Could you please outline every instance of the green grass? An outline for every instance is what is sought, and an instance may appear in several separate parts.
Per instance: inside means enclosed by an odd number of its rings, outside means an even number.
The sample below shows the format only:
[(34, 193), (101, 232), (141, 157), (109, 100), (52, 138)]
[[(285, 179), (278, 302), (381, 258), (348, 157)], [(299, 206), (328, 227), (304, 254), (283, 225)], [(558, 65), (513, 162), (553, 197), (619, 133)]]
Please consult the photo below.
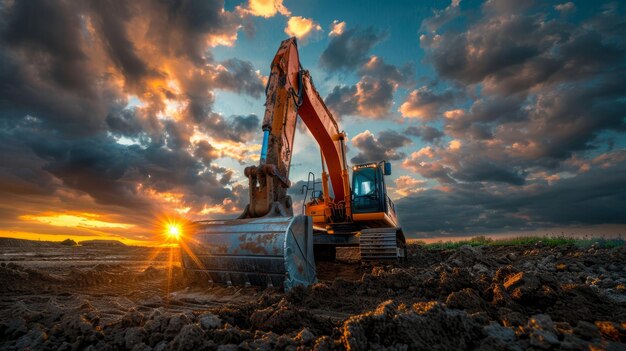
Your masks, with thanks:
[(611, 248), (623, 246), (625, 244), (625, 240), (621, 238), (617, 238), (607, 239), (599, 237), (594, 237), (574, 238), (562, 236), (544, 236), (540, 237), (534, 236), (524, 236), (500, 239), (493, 239), (482, 236), (477, 236), (467, 240), (457, 241), (441, 241), (428, 244), (418, 240), (412, 242), (430, 250), (455, 249), (465, 245), (474, 246), (510, 246), (534, 244), (541, 242), (547, 246), (574, 245), (582, 248), (589, 247), (593, 245), (603, 248)]

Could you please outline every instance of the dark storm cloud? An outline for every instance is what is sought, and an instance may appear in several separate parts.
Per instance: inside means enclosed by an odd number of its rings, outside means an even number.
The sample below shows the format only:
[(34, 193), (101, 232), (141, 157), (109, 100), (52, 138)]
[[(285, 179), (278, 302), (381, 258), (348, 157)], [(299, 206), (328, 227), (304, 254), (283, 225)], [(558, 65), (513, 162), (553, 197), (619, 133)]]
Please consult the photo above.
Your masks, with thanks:
[(105, 41), (105, 46), (110, 56), (127, 79), (127, 84), (139, 84), (151, 71), (147, 64), (138, 56), (133, 43), (129, 40), (125, 25), (131, 17), (130, 3), (119, 3), (112, 1), (103, 0), (90, 2), (93, 12), (93, 23), (102, 35), (101, 40)]
[[(587, 18), (583, 26), (561, 19), (546, 19), (545, 15), (539, 14), (533, 11), (510, 14), (506, 11), (486, 12), (480, 20), (471, 25), (468, 31), (460, 33), (451, 31), (441, 34), (437, 43), (429, 48), (429, 59), (442, 77), (456, 80), (464, 84), (484, 82), (489, 90), (503, 95), (523, 91), (539, 84), (557, 84), (564, 81), (581, 79), (616, 69), (618, 64), (624, 57), (623, 33), (624, 20), (615, 17), (623, 13), (623, 8), (613, 8)], [(609, 22), (613, 26), (598, 26), (597, 22)]]
[(378, 79), (368, 76), (364, 76), (356, 85), (350, 86), (335, 86), (329, 95), (326, 97), (325, 102), (337, 118), (340, 118), (345, 115), (356, 115), (376, 119), (388, 117), (390, 110), (393, 105), (393, 95), (396, 89), (395, 83), (385, 79)]
[(107, 136), (95, 136), (70, 140), (61, 137), (52, 131), (41, 130), (37, 122), (25, 121), (17, 126), (3, 131), (3, 139), (7, 144), (14, 143), (33, 153), (37, 158), (32, 157), (22, 165), (22, 172), (45, 172), (62, 182), (63, 186), (88, 193), (99, 204), (112, 205), (133, 208), (138, 212), (153, 209), (149, 199), (139, 193), (138, 184), (141, 183), (143, 187), (152, 187), (160, 191), (184, 191), (191, 201), (205, 200), (220, 201), (230, 195), (230, 191), (221, 187), (214, 173), (204, 171), (202, 164), (183, 149), (178, 148), (183, 141), (180, 136), (181, 131), (172, 123), (166, 132), (173, 140), (167, 149), (158, 145), (149, 145), (145, 148), (137, 145), (127, 146), (117, 144)]
[(452, 178), (467, 182), (497, 182), (508, 183), (514, 185), (522, 185), (526, 182), (524, 176), (516, 173), (508, 168), (485, 159), (475, 158), (471, 158), (469, 159), (464, 159), (461, 166), (458, 171), (451, 174)]
[(393, 96), (398, 87), (408, 87), (414, 83), (415, 68), (412, 63), (405, 64), (401, 67), (386, 63), (383, 57), (370, 55), (371, 49), (379, 42), (386, 38), (386, 32), (378, 32), (371, 28), (364, 29), (352, 28), (336, 36), (332, 36), (328, 45), (320, 57), (320, 66), (332, 74), (338, 71), (355, 72), (361, 79), (354, 85), (347, 86), (343, 85), (336, 85), (324, 100), (338, 119), (345, 115), (353, 115), (377, 119), (389, 117), (391, 108), (393, 104)]
[(500, 124), (519, 122), (525, 122), (528, 118), (528, 111), (524, 108), (525, 104), (525, 98), (515, 95), (506, 97), (499, 96), (491, 97), (485, 97), (474, 101), (468, 112), (459, 114), (447, 120), (445, 126), (445, 131), (453, 137), (480, 140), (493, 138), (492, 128)]
[(359, 150), (359, 153), (350, 160), (354, 164), (373, 162), (378, 162), (384, 160), (390, 161), (402, 159), (405, 154), (396, 150), (402, 147), (411, 144), (411, 140), (403, 135), (391, 130), (387, 130), (379, 133), (377, 138), (369, 130), (359, 134), (351, 139), (351, 144)]
[(423, 141), (431, 143), (438, 142), (445, 134), (438, 129), (430, 126), (423, 125), (421, 126), (411, 126), (406, 128), (404, 132), (405, 134), (415, 136), (421, 138)]
[[(2, 9), (1, 41), (8, 50), (3, 50), (0, 71), (3, 83), (0, 106), (4, 112), (4, 117), (20, 118), (27, 114), (39, 116), (47, 122), (68, 132), (83, 133), (96, 132), (106, 127), (102, 120), (112, 109), (119, 110), (126, 104), (126, 94), (144, 96), (153, 114), (164, 108), (163, 99), (187, 98), (190, 114), (199, 123), (211, 110), (213, 99), (211, 88), (222, 88), (258, 96), (262, 90), (262, 81), (248, 62), (232, 59), (222, 63), (226, 70), (218, 70), (205, 46), (210, 38), (225, 40), (236, 34), (238, 25), (233, 14), (222, 11), (221, 1), (185, 1), (156, 3), (145, 1), (117, 5), (102, 1), (87, 2), (83, 5), (36, 0), (15, 3)], [(131, 22), (138, 24), (146, 23), (149, 29), (144, 36), (131, 39), (128, 27)], [(184, 90), (179, 97), (166, 86), (167, 79), (177, 79)], [(190, 75), (181, 68), (186, 65), (189, 70), (188, 58), (193, 60), (195, 71)], [(160, 66), (166, 61), (174, 72), (164, 72)], [(193, 51), (184, 42), (190, 41), (202, 51)], [(148, 80), (162, 81), (165, 83), (152, 85)], [(118, 72), (123, 78), (123, 86), (119, 86)], [(144, 51), (138, 52), (138, 43)], [(186, 49), (177, 50), (182, 44)]]
[(458, 166), (458, 162), (447, 159), (434, 159), (436, 150), (431, 147), (425, 147), (413, 153), (402, 162), (402, 167), (420, 175), (425, 178), (438, 180), (437, 181), (442, 184), (450, 184), (458, 182), (450, 176), (456, 170), (453, 168)]
[[(612, 165), (606, 169), (598, 168), (569, 179), (565, 179), (551, 186), (545, 184), (528, 188), (513, 188), (495, 192), (484, 187), (472, 188), (465, 186), (454, 187), (452, 191), (429, 190), (397, 201), (396, 206), (404, 225), (415, 232), (430, 233), (452, 233), (464, 235), (489, 232), (500, 232), (510, 230), (543, 229), (554, 226), (571, 225), (591, 225), (613, 223), (623, 223), (626, 216), (626, 208), (623, 204), (626, 193), (626, 163)], [(415, 213), (421, 214), (416, 218)]]
[[(499, 73), (505, 73), (507, 68), (519, 65), (533, 58), (538, 57), (540, 53), (550, 47), (550, 43), (546, 42), (548, 35), (554, 35), (565, 34), (558, 32), (554, 25), (546, 26), (541, 26), (541, 18), (530, 16), (512, 16), (508, 18), (497, 17), (484, 19), (476, 24), (473, 30), (462, 34), (449, 32), (441, 35), (441, 40), (433, 47), (430, 57), (437, 71), (441, 76), (458, 80), (467, 83), (477, 83), (488, 76)], [(560, 40), (559, 36), (555, 40)]]
[(150, 30), (153, 38), (160, 48), (169, 51), (169, 54), (180, 57), (185, 56), (199, 65), (210, 59), (211, 54), (206, 52), (206, 36), (210, 34), (213, 38), (228, 37), (233, 35), (241, 24), (241, 19), (234, 13), (223, 11), (224, 5), (223, 0), (185, 0), (179, 1), (169, 0), (158, 2), (144, 0), (140, 2), (141, 6), (137, 11), (146, 11), (147, 16), (155, 22), (150, 24)]
[[(49, 1), (18, 2), (2, 8), (2, 25), (0, 29), (0, 46), (4, 47), (0, 52), (0, 79), (3, 83), (0, 87), (0, 110), (2, 118), (19, 119), (28, 114), (44, 118), (44, 122), (52, 127), (59, 127), (75, 133), (88, 133), (102, 128), (103, 124), (97, 114), (105, 114), (108, 109), (123, 100), (113, 83), (107, 76), (98, 77), (93, 70), (94, 66), (85, 50), (80, 21), (69, 4), (65, 2), (60, 3)], [(107, 96), (110, 101), (103, 101), (100, 96)], [(99, 84), (92, 84), (97, 80)]]
[(414, 68), (412, 64), (406, 64), (401, 67), (385, 63), (384, 59), (372, 55), (369, 60), (360, 67), (357, 72), (360, 77), (359, 82), (351, 86), (335, 86), (331, 92), (325, 97), (325, 102), (338, 118), (345, 115), (356, 115), (375, 119), (389, 117), (390, 111), (393, 104), (393, 96), (398, 87), (409, 87), (414, 81)]
[(194, 151), (194, 157), (201, 159), (204, 164), (209, 165), (216, 159), (219, 157), (219, 153), (217, 151), (207, 140), (202, 140), (196, 143), (196, 147)]
[(341, 116), (355, 114), (358, 110), (358, 102), (356, 97), (357, 89), (356, 85), (352, 86), (335, 86), (331, 92), (326, 96), (325, 101), (326, 105), (334, 112), (336, 118), (340, 118)]
[[(258, 97), (263, 91), (263, 79), (249, 62), (237, 59), (215, 62), (210, 51), (211, 46), (233, 41), (241, 24), (241, 16), (224, 10), (222, 1), (139, 1), (124, 3), (109, 1), (66, 2), (34, 0), (4, 3), (0, 11), (0, 129), (0, 151), (9, 157), (2, 160), (0, 175), (0, 191), (3, 197), (20, 200), (20, 194), (46, 197), (50, 207), (37, 210), (64, 211), (74, 208), (64, 196), (81, 197), (80, 203), (98, 210), (130, 217), (150, 215), (164, 201), (173, 201), (172, 206), (193, 208), (196, 212), (205, 205), (221, 204), (227, 199), (237, 205), (240, 192), (232, 183), (232, 170), (213, 166), (214, 160), (224, 155), (207, 140), (198, 140), (197, 132), (230, 145), (247, 140), (258, 127), (259, 119), (254, 115), (224, 117), (213, 112), (214, 90), (223, 89)], [(164, 200), (162, 193), (175, 194)]]
[(452, 102), (457, 98), (458, 94), (448, 90), (441, 92), (436, 92), (426, 86), (422, 86), (421, 88), (413, 90), (402, 104), (399, 110), (403, 117), (416, 118), (427, 121), (437, 118), (443, 110), (451, 106)]
[(395, 131), (391, 130), (385, 130), (378, 133), (378, 142), (383, 148), (388, 149), (395, 149), (411, 144), (411, 140), (405, 136)]
[(564, 18), (550, 19), (526, 4), (520, 8), (511, 5), (488, 3), (483, 8), (483, 17), (468, 26), (465, 32), (448, 31), (442, 34), (436, 44), (426, 49), (439, 75), (460, 84), (478, 84), (481, 94), (468, 111), (446, 120), (445, 131), (456, 138), (492, 141), (490, 148), (516, 146), (518, 159), (507, 160), (527, 165), (529, 159), (536, 159), (536, 165), (556, 165), (576, 152), (596, 148), (594, 141), (604, 130), (624, 131), (624, 98), (626, 91), (620, 81), (626, 79), (624, 33), (620, 28), (626, 27), (623, 7), (608, 6), (598, 13), (588, 13), (580, 25)]
[(363, 77), (368, 76), (380, 80), (386, 80), (403, 87), (408, 87), (414, 83), (415, 68), (412, 63), (408, 63), (400, 67), (386, 63), (382, 57), (371, 56), (368, 62), (361, 66), (358, 71), (359, 76)]
[(137, 109), (123, 109), (118, 111), (114, 110), (108, 113), (105, 120), (109, 130), (113, 134), (117, 136), (135, 137), (144, 130), (140, 119), (137, 115)]
[[(522, 1), (490, 1), (482, 5), (480, 15), (465, 16), (466, 23), (437, 27), (437, 32), (424, 33), (421, 42), (439, 78), (457, 88), (464, 87), (465, 96), (473, 98), (471, 102), (453, 101), (445, 107), (428, 108), (428, 99), (417, 93), (407, 99), (416, 114), (432, 116), (434, 121), (443, 121), (445, 135), (440, 142), (410, 154), (402, 163), (406, 169), (438, 182), (440, 187), (400, 200), (397, 207), (410, 222), (410, 214), (421, 211), (429, 220), (409, 223), (421, 232), (470, 233), (543, 228), (552, 226), (591, 225), (606, 223), (624, 223), (624, 171), (626, 164), (622, 150), (613, 152), (607, 143), (606, 132), (618, 133), (620, 141), (626, 128), (626, 89), (622, 83), (626, 78), (626, 57), (624, 8), (620, 4), (601, 5), (584, 13), (577, 11), (577, 18), (550, 13), (554, 7)], [(412, 134), (421, 136), (423, 131), (416, 128)]]
[(369, 117), (380, 118), (385, 116), (393, 104), (393, 93), (395, 90), (394, 84), (386, 80), (378, 80), (368, 77), (364, 77), (357, 85), (357, 96), (359, 104), (358, 111), (360, 115)]
[(375, 45), (383, 40), (388, 35), (384, 32), (378, 31), (371, 27), (363, 29), (357, 27), (346, 30), (342, 34), (332, 37), (327, 47), (322, 53), (320, 57), (320, 66), (330, 72), (341, 71), (354, 71), (367, 61), (369, 52)]
[[(66, 2), (58, 3), (54, 1), (35, 1), (17, 2), (10, 6), (2, 6), (2, 39), (7, 46), (15, 51), (13, 55), (30, 54), (31, 58), (45, 65), (46, 74), (64, 88), (75, 90), (86, 89), (91, 89), (89, 79), (91, 75), (86, 74), (87, 62), (87, 56), (80, 46), (82, 38), (78, 29), (80, 25), (79, 17), (72, 15), (72, 7)], [(3, 50), (5, 57), (4, 61), (10, 56), (10, 52)], [(45, 55), (35, 55), (38, 51)]]
[(253, 114), (246, 116), (232, 116), (227, 119), (218, 114), (211, 114), (204, 124), (214, 133), (215, 138), (223, 140), (228, 140), (237, 142), (246, 141), (252, 134), (257, 133), (260, 129), (259, 125), (260, 121), (259, 117)]
[(262, 81), (254, 68), (250, 62), (240, 60), (235, 58), (227, 60), (222, 64), (229, 70), (225, 71), (219, 71), (215, 79), (215, 82), (220, 88), (237, 92), (244, 92), (255, 97), (260, 97), (264, 91), (264, 87)]

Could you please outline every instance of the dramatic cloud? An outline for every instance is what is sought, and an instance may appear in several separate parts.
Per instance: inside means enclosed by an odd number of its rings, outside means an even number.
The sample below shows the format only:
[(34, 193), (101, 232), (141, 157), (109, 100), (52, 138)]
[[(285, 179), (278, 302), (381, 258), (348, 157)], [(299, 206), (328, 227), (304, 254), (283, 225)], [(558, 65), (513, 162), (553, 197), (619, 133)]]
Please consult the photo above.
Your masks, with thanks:
[[(486, 141), (485, 148), (493, 153), (500, 152), (515, 156), (517, 165), (534, 161), (535, 165), (554, 166), (574, 153), (595, 148), (594, 141), (603, 130), (624, 131), (624, 99), (626, 89), (619, 83), (626, 75), (624, 68), (616, 63), (624, 59), (624, 47), (614, 44), (614, 40), (623, 36), (597, 25), (597, 21), (616, 22), (612, 9), (587, 20), (588, 25), (575, 29), (567, 24), (554, 20), (543, 25), (535, 15), (514, 15), (490, 14), (486, 21), (477, 24), (464, 35), (445, 36), (440, 45), (430, 53), (436, 57), (435, 65), (441, 75), (465, 83), (481, 84), (484, 96), (476, 100), (467, 113), (446, 113), (446, 132), (455, 137)], [(444, 53), (450, 49), (464, 53), (464, 59), (451, 70), (440, 65), (448, 55)]]
[(379, 132), (377, 139), (368, 129), (351, 139), (352, 145), (358, 149), (359, 153), (351, 159), (352, 164), (357, 164), (371, 162), (378, 162), (384, 160), (389, 161), (402, 159), (405, 155), (396, 150), (411, 143), (410, 139), (394, 131), (390, 130)]
[(331, 26), (331, 30), (328, 35), (332, 37), (333, 36), (338, 36), (343, 34), (345, 30), (346, 24), (346, 22), (335, 20), (334, 20)]
[(394, 87), (388, 80), (377, 80), (369, 77), (365, 77), (357, 83), (355, 97), (357, 101), (357, 114), (362, 116), (376, 118), (386, 117), (384, 116), (390, 109), (393, 103), (393, 97)]
[(287, 35), (296, 37), (299, 39), (305, 39), (311, 35), (312, 33), (321, 31), (322, 27), (311, 19), (306, 18), (299, 16), (290, 17), (287, 23), (287, 26), (284, 31)]
[(334, 112), (335, 117), (339, 118), (344, 115), (349, 115), (357, 113), (359, 109), (357, 94), (357, 88), (355, 84), (354, 86), (335, 86), (331, 92), (325, 99), (325, 102), (330, 109)]
[(390, 111), (393, 105), (393, 96), (398, 87), (408, 87), (413, 83), (414, 67), (410, 64), (406, 64), (400, 68), (390, 64), (385, 63), (384, 59), (372, 55), (369, 60), (358, 69), (358, 73), (361, 78), (357, 84), (352, 86), (335, 86), (330, 94), (326, 97), (325, 102), (338, 117), (345, 115), (355, 115), (377, 119), (389, 117)]
[[(398, 207), (402, 214), (421, 210), (435, 220), (414, 224), (424, 231), (467, 233), (474, 231), (502, 231), (565, 225), (590, 225), (602, 223), (622, 223), (613, 207), (619, 202), (619, 195), (605, 197), (603, 192), (614, 186), (617, 194), (623, 192), (615, 174), (625, 167), (619, 156), (624, 150), (615, 151), (606, 134), (623, 133), (626, 128), (626, 88), (620, 83), (626, 78), (624, 32), (617, 29), (624, 26), (624, 9), (616, 5), (606, 6), (596, 13), (588, 12), (580, 19), (567, 16), (548, 16), (545, 7), (535, 7), (529, 2), (490, 1), (483, 5), (481, 16), (471, 18), (466, 24), (444, 27), (441, 23), (447, 13), (463, 16), (455, 2), (422, 24), (432, 32), (422, 34), (420, 41), (440, 79), (455, 87), (465, 87), (464, 98), (445, 97), (424, 87), (411, 92), (399, 109), (403, 115), (443, 124), (443, 136), (424, 126), (407, 128), (407, 134), (425, 138), (427, 131), (433, 132), (434, 145), (412, 152), (402, 163), (403, 168), (439, 183), (434, 189), (400, 200)], [(560, 12), (573, 11), (574, 5), (566, 3), (553, 7)], [(584, 194), (589, 196), (589, 214), (581, 211)], [(463, 213), (451, 219), (443, 218), (442, 213)], [(605, 165), (599, 160), (611, 160)]]
[[(155, 215), (166, 212), (190, 218), (231, 217), (246, 205), (247, 187), (242, 165), (258, 162), (260, 125), (268, 65), (281, 39), (289, 35), (317, 40), (299, 51), (302, 64), (317, 63), (316, 84), (327, 105), (352, 137), (348, 157), (353, 162), (391, 160), (398, 166), (387, 180), (398, 207), (405, 232), (462, 233), (573, 225), (624, 224), (624, 178), (626, 134), (626, 7), (618, 1), (580, 5), (568, 1), (545, 3), (526, 1), (444, 2), (435, 11), (417, 2), (413, 9), (382, 2), (380, 13), (371, 13), (369, 6), (349, 6), (351, 13), (317, 14), (305, 5), (292, 14), (281, 0), (251, 0), (224, 6), (223, 0), (131, 1), (4, 1), (0, 7), (0, 172), (0, 218), (4, 224), (0, 236), (73, 235), (89, 238), (109, 236), (146, 242), (153, 240)], [(310, 139), (299, 139), (294, 179), (319, 166), (319, 156)], [(395, 12), (433, 13), (421, 23), (419, 32), (408, 33), (402, 19), (374, 28), (375, 18)], [(323, 35), (319, 22), (328, 26), (328, 36)], [(253, 38), (253, 31), (274, 31)], [(340, 20), (359, 17), (359, 24)]]
[[(137, 229), (128, 234), (136, 239), (150, 240), (148, 223), (164, 208), (193, 216), (206, 207), (223, 206), (228, 198), (237, 196), (231, 180), (233, 171), (213, 164), (218, 157), (230, 157), (242, 161), (250, 154), (240, 149), (260, 123), (257, 116), (233, 116), (226, 118), (212, 111), (215, 89), (223, 89), (260, 98), (264, 89), (264, 79), (249, 62), (234, 58), (221, 62), (214, 61), (209, 50), (214, 45), (230, 45), (236, 39), (241, 20), (237, 14), (225, 11), (221, 1), (163, 3), (144, 1), (123, 4), (95, 1), (75, 6), (69, 2), (30, 1), (6, 3), (1, 9), (0, 44), (3, 48), (0, 54), (0, 148), (4, 154), (21, 155), (17, 161), (4, 160), (0, 177), (2, 197), (13, 203), (13, 208), (2, 206), (0, 215), (5, 222), (40, 225), (45, 218), (54, 218), (56, 224), (74, 220), (84, 223), (92, 223), (68, 213), (86, 208), (98, 209), (98, 216), (115, 218), (124, 214)], [(25, 192), (47, 204), (31, 209), (32, 213), (18, 213), (28, 206), (20, 196)], [(100, 235), (90, 230), (88, 235)]]
[(258, 71), (256, 71), (250, 62), (244, 61), (235, 58), (227, 60), (217, 67), (217, 71), (213, 81), (217, 87), (239, 93), (246, 93), (255, 97), (260, 97), (264, 91), (265, 86), (263, 80), (263, 78)]
[(622, 224), (626, 214), (626, 209), (623, 205), (623, 199), (626, 194), (626, 163), (620, 163), (604, 168), (596, 168), (580, 175), (562, 180), (552, 185), (545, 183), (522, 187), (495, 188), (483, 186), (479, 188), (464, 186), (457, 186), (440, 190), (432, 189), (396, 201), (396, 208), (404, 224), (416, 232), (430, 235), (445, 234), (470, 235), (480, 233), (542, 229), (548, 233), (550, 227), (577, 226), (608, 224)]
[(399, 110), (403, 117), (412, 118), (417, 118), (426, 121), (433, 120), (439, 116), (439, 112), (449, 106), (454, 101), (455, 96), (452, 92), (448, 91), (441, 93), (435, 93), (426, 86), (420, 88), (412, 91), (407, 97), (400, 107)]
[(359, 68), (358, 73), (361, 77), (371, 77), (380, 80), (386, 80), (395, 86), (409, 87), (413, 84), (415, 71), (413, 65), (408, 63), (400, 67), (386, 63), (383, 58), (373, 55), (369, 59), (366, 63)]
[(399, 176), (395, 181), (395, 188), (394, 186), (395, 193), (402, 197), (404, 197), (424, 191), (426, 189), (424, 186), (426, 182), (425, 180), (419, 180), (414, 178), (410, 176)]
[(254, 16), (258, 16), (267, 18), (272, 17), (278, 13), (285, 16), (290, 16), (291, 12), (283, 5), (283, 0), (249, 0), (247, 8), (241, 9), (246, 13), (250, 14)]
[(379, 80), (366, 75), (355, 86), (335, 86), (330, 94), (326, 97), (325, 102), (338, 118), (344, 115), (355, 115), (377, 119), (388, 117), (389, 112), (393, 104), (393, 95), (396, 89), (396, 85), (392, 82), (385, 79)]
[(342, 71), (353, 71), (368, 61), (368, 54), (373, 47), (385, 38), (388, 34), (376, 30), (371, 27), (362, 30), (357, 27), (345, 30), (342, 30), (342, 34), (333, 35), (327, 47), (322, 53), (320, 57), (320, 66), (330, 72)]
[(441, 131), (433, 127), (424, 125), (422, 126), (411, 126), (405, 129), (404, 134), (415, 136), (421, 138), (424, 142), (434, 143), (439, 141), (445, 134)]

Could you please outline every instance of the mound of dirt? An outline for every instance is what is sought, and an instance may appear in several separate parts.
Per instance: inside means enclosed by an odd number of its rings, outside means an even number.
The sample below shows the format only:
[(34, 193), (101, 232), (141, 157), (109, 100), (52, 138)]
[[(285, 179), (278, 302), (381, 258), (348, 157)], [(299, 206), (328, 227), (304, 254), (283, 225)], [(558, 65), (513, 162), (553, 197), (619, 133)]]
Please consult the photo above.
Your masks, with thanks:
[(3, 282), (0, 318), (0, 348), (8, 350), (82, 349), (159, 350), (242, 350), (306, 349), (329, 350), (394, 349), (427, 349), (534, 350), (626, 349), (626, 249), (559, 247), (527, 245), (514, 247), (462, 247), (457, 250), (424, 251), (416, 246), (409, 246), (409, 261), (399, 264), (356, 264), (318, 263), (320, 282), (309, 287), (292, 289), (289, 293), (266, 289), (212, 286), (197, 276), (191, 279), (176, 268), (135, 268), (122, 264), (97, 264), (87, 268), (74, 268), (59, 274), (11, 263), (0, 265), (0, 278)]

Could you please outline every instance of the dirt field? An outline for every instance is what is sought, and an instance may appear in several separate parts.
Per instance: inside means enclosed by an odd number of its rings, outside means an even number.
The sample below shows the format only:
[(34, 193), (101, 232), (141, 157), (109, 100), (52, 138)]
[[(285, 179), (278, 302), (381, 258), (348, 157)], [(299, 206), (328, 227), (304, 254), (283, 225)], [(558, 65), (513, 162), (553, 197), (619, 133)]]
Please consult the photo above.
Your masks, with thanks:
[(318, 263), (318, 284), (284, 294), (276, 290), (211, 286), (184, 276), (179, 268), (169, 268), (170, 250), (106, 245), (67, 247), (56, 244), (0, 239), (0, 350), (115, 350), (119, 349), (138, 350), (334, 349), (441, 350), (470, 349), (492, 350), (561, 349), (566, 350), (593, 349), (626, 350), (626, 248), (578, 248), (573, 245), (550, 247), (544, 245), (463, 247), (453, 250), (425, 250), (412, 244), (408, 262), (394, 265), (375, 265)]

